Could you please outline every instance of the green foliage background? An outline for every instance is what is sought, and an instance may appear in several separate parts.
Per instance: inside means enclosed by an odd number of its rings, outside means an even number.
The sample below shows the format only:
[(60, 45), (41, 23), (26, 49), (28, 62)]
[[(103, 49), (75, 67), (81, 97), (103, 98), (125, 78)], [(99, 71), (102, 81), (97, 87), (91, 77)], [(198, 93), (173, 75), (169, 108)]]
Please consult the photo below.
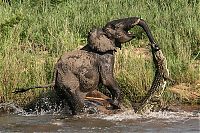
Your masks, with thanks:
[[(38, 91), (34, 91), (18, 96), (12, 94), (13, 89), (17, 87), (22, 87), (48, 83), (52, 81), (53, 73), (53, 67), (58, 57), (65, 51), (70, 51), (77, 48), (79, 45), (83, 45), (87, 43), (86, 37), (89, 30), (94, 27), (100, 27), (106, 24), (110, 20), (132, 16), (137, 16), (146, 20), (156, 40), (162, 49), (167, 58), (171, 76), (175, 80), (179, 83), (186, 83), (191, 84), (200, 79), (200, 68), (199, 63), (200, 55), (200, 4), (199, 0), (126, 0), (39, 0), (12, 0), (11, 5), (1, 2), (0, 5), (0, 94), (6, 101), (18, 99), (23, 99), (27, 100), (27, 97), (36, 95)], [(151, 61), (143, 58), (136, 58), (134, 54), (131, 50), (134, 48), (145, 48), (148, 43), (148, 39), (141, 28), (135, 27), (133, 30), (136, 35), (136, 39), (134, 39), (129, 43), (125, 44), (120, 52), (118, 52), (115, 71), (117, 80), (122, 88), (124, 96), (124, 101), (138, 101), (145, 94), (147, 89), (151, 86), (153, 76), (153, 65)], [(172, 98), (172, 94), (166, 93), (169, 98)]]

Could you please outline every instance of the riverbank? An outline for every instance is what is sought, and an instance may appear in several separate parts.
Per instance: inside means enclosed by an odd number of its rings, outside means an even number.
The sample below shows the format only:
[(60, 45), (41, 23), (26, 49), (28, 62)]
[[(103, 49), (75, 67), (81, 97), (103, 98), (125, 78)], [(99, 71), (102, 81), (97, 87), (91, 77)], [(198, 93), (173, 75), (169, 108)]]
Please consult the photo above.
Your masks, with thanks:
[[(169, 110), (173, 111), (180, 110), (190, 111), (190, 107), (193, 111), (193, 109), (197, 109), (198, 110), (200, 106), (200, 82), (198, 81), (197, 80), (196, 84), (190, 85), (184, 84), (184, 83), (177, 85), (172, 86), (166, 89), (163, 95), (162, 94), (162, 98), (164, 105), (159, 109), (157, 108), (156, 110)], [(52, 105), (50, 106), (55, 106), (57, 98), (54, 91), (50, 91), (44, 91), (40, 92), (37, 96), (32, 94), (36, 92), (28, 92), (20, 94), (19, 95), (21, 96), (14, 96), (11, 101), (6, 101), (3, 95), (1, 93), (0, 98), (0, 103), (13, 103), (23, 108), (27, 108), (27, 110), (34, 110), (36, 106), (41, 109), (48, 110), (48, 109), (45, 104)], [(113, 112), (105, 109), (107, 108), (105, 107), (110, 106), (105, 100), (105, 99), (109, 99), (109, 97), (97, 91), (94, 92), (87, 95), (86, 100), (90, 100), (95, 101), (95, 97), (97, 102), (100, 98), (100, 104), (102, 101), (102, 105), (107, 105), (100, 108), (103, 109), (105, 113), (106, 112)], [(126, 99), (123, 99), (122, 104), (124, 109), (127, 108), (134, 108), (135, 103), (128, 101), (127, 103)], [(91, 99), (94, 98), (94, 100)]]

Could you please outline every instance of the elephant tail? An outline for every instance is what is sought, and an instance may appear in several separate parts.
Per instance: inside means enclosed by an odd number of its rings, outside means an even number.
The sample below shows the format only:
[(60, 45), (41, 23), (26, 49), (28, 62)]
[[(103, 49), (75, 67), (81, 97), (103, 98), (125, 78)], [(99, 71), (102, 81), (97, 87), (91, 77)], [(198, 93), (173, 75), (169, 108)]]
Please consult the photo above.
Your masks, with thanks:
[(22, 93), (32, 89), (43, 88), (48, 88), (56, 86), (55, 85), (55, 83), (57, 72), (56, 68), (53, 69), (55, 69), (54, 72), (54, 77), (52, 83), (45, 85), (36, 86), (28, 87), (20, 88), (16, 88), (16, 90), (11, 93), (17, 94), (18, 93)]
[(11, 92), (17, 94), (18, 93), (22, 93), (32, 89), (42, 88), (46, 88), (53, 87), (55, 86), (55, 82), (53, 82), (51, 83), (46, 85), (36, 86), (29, 87), (21, 88), (17, 88), (15, 91)]

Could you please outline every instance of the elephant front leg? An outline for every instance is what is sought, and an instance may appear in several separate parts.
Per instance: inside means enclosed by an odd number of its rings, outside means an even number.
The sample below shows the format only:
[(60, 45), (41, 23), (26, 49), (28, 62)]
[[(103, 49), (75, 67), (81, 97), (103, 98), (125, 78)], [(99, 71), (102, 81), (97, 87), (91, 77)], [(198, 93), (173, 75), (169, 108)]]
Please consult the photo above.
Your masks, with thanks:
[(115, 109), (120, 108), (119, 105), (120, 98), (120, 94), (121, 92), (119, 87), (115, 79), (114, 78), (113, 70), (114, 66), (114, 59), (113, 55), (109, 54), (107, 55), (103, 55), (105, 56), (102, 60), (100, 64), (100, 74), (101, 80), (104, 86), (107, 87), (110, 92), (112, 96), (112, 100), (113, 100), (111, 103)]
[(120, 99), (120, 94), (121, 92), (119, 87), (116, 82), (112, 76), (109, 76), (105, 78), (107, 79), (103, 81), (103, 85), (108, 88), (108, 89), (110, 92), (112, 96), (112, 98), (111, 105), (112, 105), (114, 109), (119, 109), (120, 107), (119, 103)]

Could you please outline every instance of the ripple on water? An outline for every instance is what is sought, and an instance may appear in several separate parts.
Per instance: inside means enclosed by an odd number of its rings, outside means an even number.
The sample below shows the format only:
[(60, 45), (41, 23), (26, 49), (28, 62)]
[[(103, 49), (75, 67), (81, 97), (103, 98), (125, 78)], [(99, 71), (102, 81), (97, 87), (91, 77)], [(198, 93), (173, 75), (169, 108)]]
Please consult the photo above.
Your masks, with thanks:
[(5, 113), (9, 114), (10, 113), (18, 115), (1, 115), (0, 122), (0, 130), (10, 132), (18, 131), (19, 132), (23, 131), (32, 132), (40, 132), (42, 131), (47, 132), (51, 131), (60, 132), (82, 132), (80, 133), (87, 132), (121, 132), (146, 132), (144, 131), (151, 132), (174, 132), (179, 131), (177, 132), (183, 131), (188, 132), (192, 131), (195, 132), (199, 132), (199, 128), (200, 114), (199, 110), (195, 112), (196, 111), (190, 112), (182, 111), (172, 112), (168, 111), (158, 112), (148, 112), (141, 114), (137, 114), (132, 110), (127, 110), (123, 112), (115, 114), (108, 114), (110, 115), (102, 114), (88, 114), (71, 117), (64, 115), (60, 114), (54, 110), (37, 110), (33, 112), (28, 112), (24, 111), (21, 107), (19, 107), (12, 103), (0, 103), (0, 115), (2, 111), (10, 110)]

